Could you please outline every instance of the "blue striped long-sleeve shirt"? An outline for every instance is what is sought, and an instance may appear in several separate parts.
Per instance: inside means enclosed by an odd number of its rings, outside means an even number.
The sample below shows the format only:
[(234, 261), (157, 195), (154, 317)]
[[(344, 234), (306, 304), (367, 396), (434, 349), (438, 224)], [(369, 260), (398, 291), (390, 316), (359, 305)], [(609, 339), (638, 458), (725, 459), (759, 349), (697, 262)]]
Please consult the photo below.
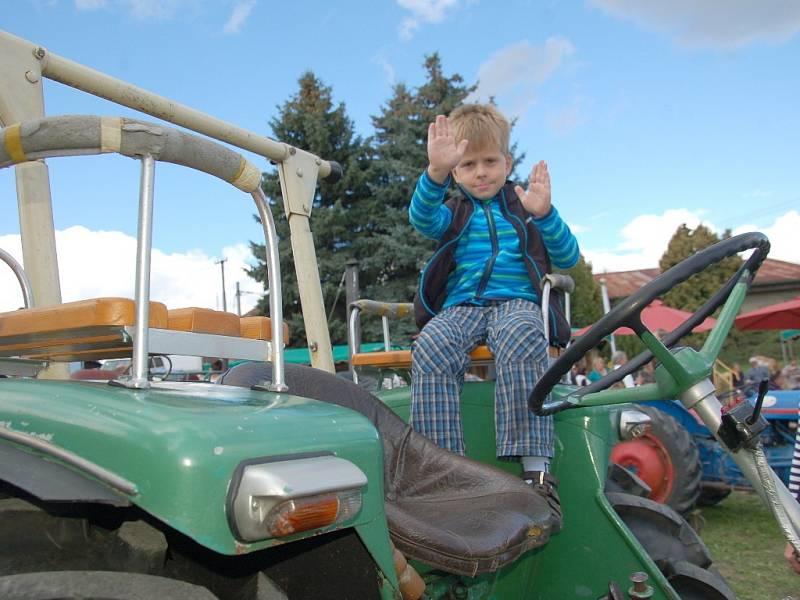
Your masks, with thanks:
[[(447, 297), (443, 308), (463, 303), (480, 303), (486, 300), (521, 298), (539, 302), (538, 296), (528, 275), (519, 238), (513, 226), (501, 212), (499, 196), (485, 202), (471, 198), (476, 207), (455, 250), (455, 268), (449, 277), (446, 290)], [(419, 232), (427, 237), (438, 240), (445, 234), (452, 220), (452, 213), (443, 203), (450, 180), (439, 186), (424, 171), (418, 182), (409, 209), (410, 222)], [(529, 217), (540, 233), (553, 265), (560, 268), (570, 268), (579, 260), (579, 251), (577, 240), (554, 208), (543, 218)], [(484, 278), (488, 269), (489, 278)]]

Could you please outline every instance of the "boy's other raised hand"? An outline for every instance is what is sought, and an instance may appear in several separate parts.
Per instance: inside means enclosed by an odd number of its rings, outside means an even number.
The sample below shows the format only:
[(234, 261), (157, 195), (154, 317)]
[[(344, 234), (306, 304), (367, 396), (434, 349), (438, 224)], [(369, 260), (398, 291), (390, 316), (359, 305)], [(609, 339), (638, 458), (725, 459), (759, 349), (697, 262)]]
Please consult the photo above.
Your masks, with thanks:
[(456, 144), (454, 135), (451, 131), (448, 119), (443, 115), (438, 115), (434, 123), (429, 124), (427, 147), (429, 163), (428, 174), (433, 180), (440, 184), (444, 183), (452, 170), (458, 165), (465, 153), (468, 143), (466, 139)]
[(790, 567), (795, 573), (800, 574), (800, 557), (791, 544), (787, 542), (785, 549), (784, 556), (786, 560)]
[(546, 162), (542, 160), (533, 166), (528, 181), (528, 189), (524, 190), (521, 186), (515, 186), (515, 191), (518, 197), (527, 211), (536, 217), (544, 217), (550, 212), (551, 204), (551, 189), (549, 173)]

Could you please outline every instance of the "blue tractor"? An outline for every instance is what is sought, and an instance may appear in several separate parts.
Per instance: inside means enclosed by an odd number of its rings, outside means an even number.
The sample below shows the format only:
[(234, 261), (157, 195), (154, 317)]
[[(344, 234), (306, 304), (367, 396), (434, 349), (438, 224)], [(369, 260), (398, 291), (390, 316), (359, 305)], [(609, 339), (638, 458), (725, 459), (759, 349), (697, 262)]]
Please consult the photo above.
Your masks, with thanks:
[[(737, 466), (722, 449), (709, 430), (696, 415), (674, 400), (661, 400), (641, 404), (642, 408), (652, 419), (650, 432), (640, 438), (618, 444), (612, 452), (612, 460), (638, 476), (649, 489), (647, 496), (656, 501), (667, 504), (684, 514), (694, 506), (711, 506), (725, 499), (733, 489), (751, 487)], [(760, 437), (770, 466), (788, 486), (789, 477), (800, 403), (800, 390), (770, 390), (765, 393), (762, 404), (762, 414), (769, 424)], [(754, 393), (745, 398), (741, 396), (733, 402), (745, 401), (755, 406), (758, 394)]]

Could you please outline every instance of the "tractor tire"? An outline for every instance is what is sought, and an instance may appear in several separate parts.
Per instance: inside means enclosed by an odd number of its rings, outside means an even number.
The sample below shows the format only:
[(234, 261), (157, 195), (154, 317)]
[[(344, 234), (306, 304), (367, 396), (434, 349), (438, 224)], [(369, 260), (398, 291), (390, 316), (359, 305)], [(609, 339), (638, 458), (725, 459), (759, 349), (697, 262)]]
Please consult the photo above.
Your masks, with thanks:
[(617, 513), (670, 583), (682, 600), (735, 600), (735, 595), (721, 576), (711, 568), (712, 559), (706, 546), (682, 516), (668, 506), (645, 498), (623, 493), (606, 493), (607, 498)]
[(706, 507), (714, 506), (716, 505), (728, 497), (732, 493), (732, 488), (705, 487), (701, 487), (700, 493), (696, 502), (697, 506)]
[(647, 483), (651, 490), (648, 497), (652, 500), (669, 506), (680, 514), (686, 514), (693, 508), (699, 495), (702, 470), (698, 448), (688, 431), (673, 417), (653, 406), (638, 405), (637, 408), (651, 417), (650, 430), (642, 437), (618, 443), (611, 451), (611, 461), (631, 471)]
[(27, 573), (0, 577), (0, 597), (10, 600), (67, 600), (71, 599), (90, 600), (151, 600), (157, 598), (161, 600), (218, 600), (216, 596), (203, 587), (159, 576), (109, 571), (60, 571)]

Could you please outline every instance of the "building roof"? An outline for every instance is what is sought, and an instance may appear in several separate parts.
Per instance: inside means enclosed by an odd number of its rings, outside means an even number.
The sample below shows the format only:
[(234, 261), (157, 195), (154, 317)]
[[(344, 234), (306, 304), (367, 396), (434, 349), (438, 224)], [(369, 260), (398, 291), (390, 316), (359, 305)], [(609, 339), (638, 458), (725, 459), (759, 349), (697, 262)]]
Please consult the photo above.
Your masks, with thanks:
[[(598, 282), (605, 279), (610, 299), (627, 297), (646, 284), (657, 277), (661, 272), (659, 268), (592, 274)], [(760, 286), (770, 287), (776, 284), (795, 284), (800, 285), (800, 264), (767, 258), (759, 270), (753, 284), (756, 289)]]
[(767, 258), (759, 270), (754, 281), (756, 285), (760, 283), (775, 282), (779, 282), (800, 281), (800, 264)]

